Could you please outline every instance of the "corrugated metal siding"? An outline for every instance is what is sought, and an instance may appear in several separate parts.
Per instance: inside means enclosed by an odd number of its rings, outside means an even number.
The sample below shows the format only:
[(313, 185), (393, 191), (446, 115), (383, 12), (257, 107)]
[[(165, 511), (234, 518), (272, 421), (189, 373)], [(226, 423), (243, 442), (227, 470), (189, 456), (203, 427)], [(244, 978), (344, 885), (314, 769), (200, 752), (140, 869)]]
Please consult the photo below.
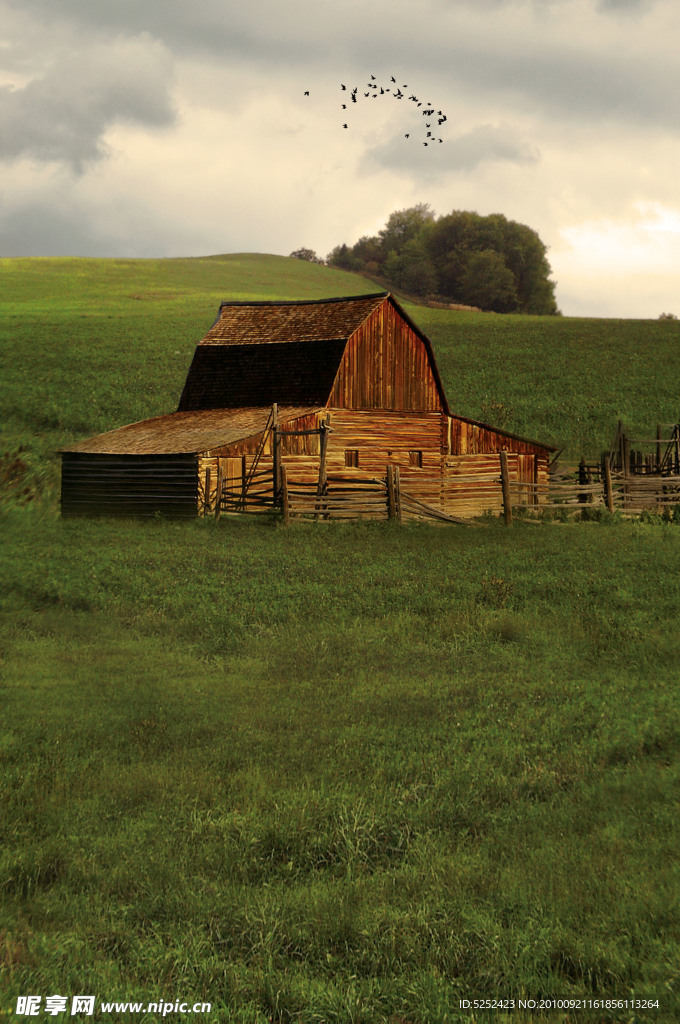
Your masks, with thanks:
[(62, 458), (61, 511), (64, 516), (84, 515), (141, 516), (160, 514), (171, 517), (192, 517), (197, 515), (197, 457), (189, 455), (156, 455), (152, 456), (63, 453)]

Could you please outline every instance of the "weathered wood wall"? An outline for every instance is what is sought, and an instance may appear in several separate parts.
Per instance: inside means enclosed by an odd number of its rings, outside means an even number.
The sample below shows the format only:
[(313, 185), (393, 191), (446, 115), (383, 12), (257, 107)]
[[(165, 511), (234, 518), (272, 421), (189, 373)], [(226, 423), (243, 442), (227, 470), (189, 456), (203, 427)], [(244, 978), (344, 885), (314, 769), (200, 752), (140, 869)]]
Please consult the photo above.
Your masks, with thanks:
[(449, 434), (450, 454), (455, 455), (472, 455), (496, 453), (503, 449), (524, 454), (545, 456), (546, 448), (540, 444), (505, 433), (487, 425), (452, 416), (450, 417)]
[(195, 517), (197, 513), (198, 475), (198, 461), (196, 455), (127, 455), (76, 453), (62, 453), (61, 510), (63, 516), (85, 515), (142, 516), (159, 514), (172, 517)]
[(396, 410), (417, 412), (436, 411), (444, 408), (444, 403), (429, 358), (426, 345), (403, 319), (389, 301), (384, 301), (350, 338), (340, 364), (328, 403), (329, 407), (372, 410)]

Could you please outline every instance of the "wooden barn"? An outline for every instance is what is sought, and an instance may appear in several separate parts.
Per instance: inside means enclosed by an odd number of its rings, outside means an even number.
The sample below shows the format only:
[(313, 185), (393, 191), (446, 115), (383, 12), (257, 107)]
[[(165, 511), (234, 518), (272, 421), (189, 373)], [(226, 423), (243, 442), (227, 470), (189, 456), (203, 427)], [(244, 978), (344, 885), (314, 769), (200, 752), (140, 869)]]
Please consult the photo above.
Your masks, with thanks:
[[(353, 297), (300, 301), (223, 302), (214, 325), (196, 347), (177, 412), (134, 423), (78, 443), (62, 453), (62, 514), (156, 514), (194, 516), (214, 512), (217, 504), (227, 510), (254, 511), (280, 501), (282, 486), (304, 502), (305, 487), (331, 493), (381, 482), (397, 466), (400, 491), (424, 508), (466, 517), (501, 508), (499, 457), (505, 450), (511, 478), (518, 487), (525, 484), (536, 501), (536, 484), (547, 483), (548, 464), (553, 448), (451, 413), (429, 340), (388, 292)], [(359, 514), (379, 513), (368, 495)]]

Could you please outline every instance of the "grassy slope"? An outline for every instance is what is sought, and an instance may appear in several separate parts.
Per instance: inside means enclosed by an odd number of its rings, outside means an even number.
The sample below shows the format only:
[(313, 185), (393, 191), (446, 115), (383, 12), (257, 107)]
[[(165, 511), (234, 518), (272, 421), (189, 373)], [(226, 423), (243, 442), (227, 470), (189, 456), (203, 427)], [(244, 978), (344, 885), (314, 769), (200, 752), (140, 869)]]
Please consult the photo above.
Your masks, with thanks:
[[(368, 281), (275, 257), (238, 256), (205, 261), (3, 261), (3, 448), (25, 443), (42, 500), (1, 511), (3, 543), (1, 734), (3, 829), (0, 847), (0, 994), (11, 1002), (19, 993), (96, 993), (101, 999), (210, 998), (218, 1021), (455, 1021), (458, 998), (476, 996), (659, 996), (658, 1020), (678, 1019), (674, 990), (680, 983), (676, 804), (680, 723), (677, 704), (680, 531), (672, 525), (631, 524), (455, 530), (376, 524), (286, 531), (257, 524), (62, 522), (55, 514), (55, 465), (40, 475), (43, 458), (61, 442), (174, 407), (194, 345), (224, 297), (320, 296), (374, 290)], [(607, 440), (607, 407), (645, 426), (673, 396), (665, 366), (679, 340), (676, 324), (488, 317), (407, 307), (432, 338), (453, 408), (553, 441)], [(589, 397), (564, 390), (572, 368), (598, 387), (598, 411), (587, 417)], [(632, 1020), (630, 1011), (597, 1011), (596, 1020)], [(650, 396), (637, 390), (641, 371), (655, 375)], [(615, 352), (630, 372), (612, 379)], [(552, 1013), (553, 1021), (588, 1017)]]

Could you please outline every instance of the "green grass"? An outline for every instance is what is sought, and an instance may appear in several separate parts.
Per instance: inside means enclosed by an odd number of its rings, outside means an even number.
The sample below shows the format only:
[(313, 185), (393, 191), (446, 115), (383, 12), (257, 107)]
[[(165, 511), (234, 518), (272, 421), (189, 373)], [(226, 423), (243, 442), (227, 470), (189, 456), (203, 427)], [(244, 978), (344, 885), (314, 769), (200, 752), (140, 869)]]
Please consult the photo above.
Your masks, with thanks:
[(6, 590), (3, 596), (3, 839), (0, 866), (8, 998), (27, 992), (93, 991), (103, 998), (153, 1000), (159, 992), (212, 1001), (220, 1020), (449, 1021), (462, 997), (657, 996), (672, 1020), (679, 965), (677, 822), (679, 722), (677, 700), (680, 534), (671, 524), (457, 530), (382, 525), (287, 530), (258, 523), (65, 522), (17, 511), (4, 515)]
[[(213, 1021), (438, 1024), (456, 1020), (674, 1021), (680, 1012), (678, 824), (680, 529), (655, 521), (503, 526), (493, 519), (477, 530), (386, 524), (313, 524), (285, 529), (265, 522), (61, 521), (57, 506), (58, 444), (175, 407), (194, 346), (224, 297), (320, 296), (374, 290), (370, 282), (281, 258), (239, 256), (193, 261), (2, 261), (2, 452), (0, 635), (0, 1014), (13, 1012), (18, 994), (95, 994), (98, 999), (211, 1001)], [(672, 323), (519, 318), (450, 313), (407, 307), (432, 339), (453, 409), (545, 440), (598, 447), (627, 408), (632, 426), (674, 417), (670, 358), (679, 334)], [(460, 998), (625, 998), (658, 997), (659, 1011), (459, 1012)]]

